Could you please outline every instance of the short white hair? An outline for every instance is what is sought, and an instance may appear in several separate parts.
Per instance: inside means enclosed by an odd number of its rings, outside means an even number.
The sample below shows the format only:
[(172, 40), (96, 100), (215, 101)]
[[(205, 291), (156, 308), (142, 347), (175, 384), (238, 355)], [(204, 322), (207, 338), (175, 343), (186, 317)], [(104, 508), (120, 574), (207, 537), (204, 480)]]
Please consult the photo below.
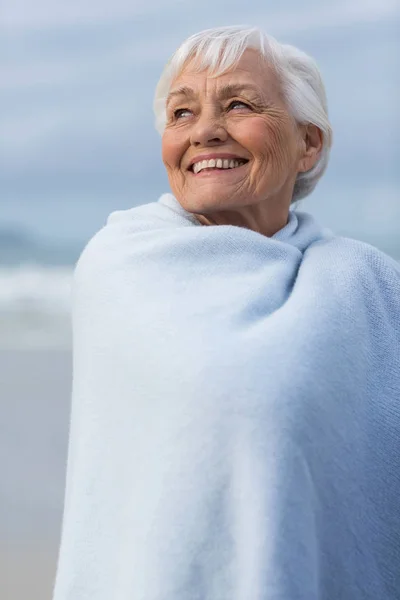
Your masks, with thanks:
[(165, 66), (156, 88), (153, 107), (156, 119), (156, 128), (162, 135), (166, 122), (166, 101), (172, 81), (179, 75), (189, 59), (196, 59), (199, 70), (208, 69), (214, 77), (233, 69), (247, 48), (256, 49), (274, 69), (280, 80), (284, 97), (290, 112), (298, 124), (314, 124), (322, 131), (323, 137), (322, 151), (318, 160), (310, 171), (298, 174), (293, 191), (292, 203), (305, 197), (311, 193), (327, 167), (332, 140), (332, 131), (328, 116), (326, 93), (320, 72), (315, 61), (305, 53), (293, 46), (279, 43), (276, 39), (257, 28), (244, 26), (230, 26), (204, 30), (186, 39)]

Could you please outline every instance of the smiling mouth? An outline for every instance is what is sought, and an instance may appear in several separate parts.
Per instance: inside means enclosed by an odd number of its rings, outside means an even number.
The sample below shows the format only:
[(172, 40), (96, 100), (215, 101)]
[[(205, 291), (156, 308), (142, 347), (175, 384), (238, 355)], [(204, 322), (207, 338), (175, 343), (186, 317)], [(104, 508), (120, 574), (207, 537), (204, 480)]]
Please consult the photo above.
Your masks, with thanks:
[(190, 166), (189, 170), (196, 175), (203, 172), (218, 171), (227, 171), (238, 168), (249, 162), (247, 159), (241, 159), (213, 159), (201, 161), (197, 162)]

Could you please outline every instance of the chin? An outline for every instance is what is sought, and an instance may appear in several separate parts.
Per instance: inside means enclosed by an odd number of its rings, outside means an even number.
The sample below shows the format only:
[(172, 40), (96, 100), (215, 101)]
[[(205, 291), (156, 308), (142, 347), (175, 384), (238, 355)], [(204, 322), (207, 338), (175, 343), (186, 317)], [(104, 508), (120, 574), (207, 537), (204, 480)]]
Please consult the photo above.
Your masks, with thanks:
[(187, 196), (181, 204), (188, 212), (204, 213), (221, 210), (225, 210), (234, 209), (241, 205), (236, 198), (236, 202), (232, 202), (232, 195), (220, 191), (214, 191), (210, 190), (209, 193), (204, 193), (196, 195)]

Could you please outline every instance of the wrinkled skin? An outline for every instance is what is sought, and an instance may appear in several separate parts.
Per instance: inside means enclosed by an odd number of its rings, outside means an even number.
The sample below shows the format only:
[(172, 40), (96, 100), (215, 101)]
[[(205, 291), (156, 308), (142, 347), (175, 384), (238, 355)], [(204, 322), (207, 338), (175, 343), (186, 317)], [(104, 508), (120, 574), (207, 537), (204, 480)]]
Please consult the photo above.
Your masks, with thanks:
[[(269, 237), (286, 225), (297, 173), (310, 170), (319, 157), (322, 145), (322, 133), (315, 125), (296, 125), (284, 101), (277, 75), (255, 50), (247, 49), (234, 69), (217, 77), (211, 77), (209, 71), (198, 72), (190, 61), (172, 83), (167, 101), (167, 122), (162, 140), (162, 158), (167, 171), (171, 190), (182, 206), (205, 225), (229, 224), (249, 228)], [(226, 153), (248, 160), (246, 164), (236, 169), (223, 170), (211, 169), (195, 174), (188, 168), (192, 160), (201, 155), (219, 155)], [(252, 89), (226, 89), (226, 86), (251, 86)]]

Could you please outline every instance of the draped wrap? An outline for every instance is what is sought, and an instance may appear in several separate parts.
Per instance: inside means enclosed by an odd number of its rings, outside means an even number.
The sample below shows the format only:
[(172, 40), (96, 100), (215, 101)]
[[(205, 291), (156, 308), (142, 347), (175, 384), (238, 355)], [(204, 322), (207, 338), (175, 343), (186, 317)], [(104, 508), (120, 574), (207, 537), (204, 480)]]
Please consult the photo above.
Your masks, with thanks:
[(76, 265), (73, 286), (73, 387), (64, 512), (54, 600), (395, 600), (400, 598), (400, 270), (397, 262), (370, 245), (332, 234), (307, 213), (291, 209), (287, 225), (270, 238), (236, 225), (203, 226), (168, 193), (155, 202), (111, 213), (105, 226), (87, 243)]

